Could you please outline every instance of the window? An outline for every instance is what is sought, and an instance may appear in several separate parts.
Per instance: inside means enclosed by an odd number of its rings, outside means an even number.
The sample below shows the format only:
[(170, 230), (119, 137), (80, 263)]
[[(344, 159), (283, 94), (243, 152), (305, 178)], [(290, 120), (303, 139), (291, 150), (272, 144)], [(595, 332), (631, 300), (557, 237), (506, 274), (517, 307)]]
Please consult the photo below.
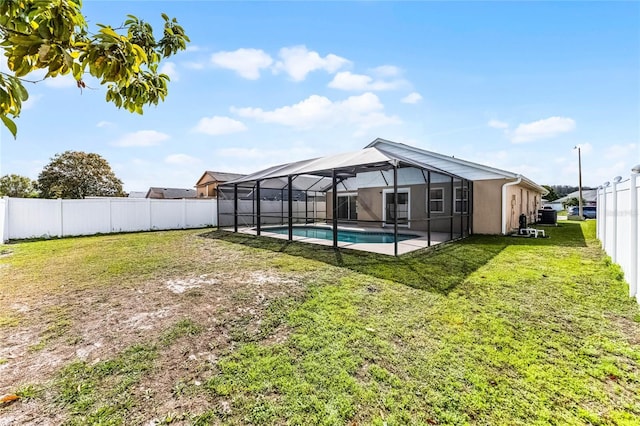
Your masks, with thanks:
[(431, 188), (429, 193), (429, 197), (428, 197), (430, 205), (428, 207), (432, 213), (444, 213), (444, 188)]
[(468, 213), (468, 207), (469, 193), (468, 188), (457, 187), (455, 190), (455, 213)]

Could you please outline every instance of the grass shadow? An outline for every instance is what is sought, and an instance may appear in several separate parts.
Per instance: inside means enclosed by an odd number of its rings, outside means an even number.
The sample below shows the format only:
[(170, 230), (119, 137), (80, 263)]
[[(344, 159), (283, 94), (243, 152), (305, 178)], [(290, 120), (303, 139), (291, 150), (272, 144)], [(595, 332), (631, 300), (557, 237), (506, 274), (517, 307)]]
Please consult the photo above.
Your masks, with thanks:
[(347, 249), (335, 249), (331, 247), (267, 237), (235, 233), (218, 230), (199, 235), (203, 237), (217, 239), (254, 248), (273, 251), (323, 262), (335, 266), (343, 267), (364, 274), (401, 283), (413, 288), (447, 294), (463, 281), (467, 276), (486, 264), (506, 247), (514, 245), (540, 246), (587, 247), (585, 231), (591, 238), (595, 238), (595, 222), (587, 223), (560, 221), (558, 225), (549, 227), (535, 226), (545, 230), (546, 238), (532, 238), (489, 235), (474, 235), (468, 238), (415, 251), (398, 257)]
[(253, 248), (288, 254), (322, 262), (331, 265), (345, 268), (374, 277), (398, 282), (414, 288), (446, 294), (452, 290), (470, 274), (488, 262), (508, 245), (505, 238), (490, 238), (482, 236), (473, 236), (464, 240), (431, 247), (397, 257), (348, 249), (335, 249), (331, 247), (293, 241), (284, 241), (280, 239), (217, 230), (199, 235), (202, 237), (216, 239)]

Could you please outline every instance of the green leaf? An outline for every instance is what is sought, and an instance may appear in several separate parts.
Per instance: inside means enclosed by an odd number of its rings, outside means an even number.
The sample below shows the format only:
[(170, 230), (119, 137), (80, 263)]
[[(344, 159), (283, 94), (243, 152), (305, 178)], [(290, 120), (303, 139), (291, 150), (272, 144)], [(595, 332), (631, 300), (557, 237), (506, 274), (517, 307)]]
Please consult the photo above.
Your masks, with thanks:
[(15, 138), (16, 138), (17, 132), (17, 127), (13, 120), (12, 120), (5, 115), (0, 115), (0, 118), (9, 131), (11, 132), (14, 137)]

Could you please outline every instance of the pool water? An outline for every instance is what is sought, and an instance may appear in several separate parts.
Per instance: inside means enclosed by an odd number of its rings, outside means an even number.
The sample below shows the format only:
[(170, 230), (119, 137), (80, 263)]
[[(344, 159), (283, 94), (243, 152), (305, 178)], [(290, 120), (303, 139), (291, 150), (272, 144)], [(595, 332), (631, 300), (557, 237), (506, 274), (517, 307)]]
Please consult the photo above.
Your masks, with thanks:
[[(338, 229), (338, 241), (353, 243), (394, 243), (394, 238), (393, 233), (346, 230)], [(310, 226), (300, 227), (293, 227), (293, 235), (295, 236), (322, 239), (329, 240), (333, 240), (333, 230), (330, 228), (308, 227)], [(277, 227), (275, 228), (263, 228), (263, 232), (269, 232), (286, 235), (288, 234), (288, 227)], [(419, 238), (419, 235), (403, 234), (398, 233), (398, 241)]]

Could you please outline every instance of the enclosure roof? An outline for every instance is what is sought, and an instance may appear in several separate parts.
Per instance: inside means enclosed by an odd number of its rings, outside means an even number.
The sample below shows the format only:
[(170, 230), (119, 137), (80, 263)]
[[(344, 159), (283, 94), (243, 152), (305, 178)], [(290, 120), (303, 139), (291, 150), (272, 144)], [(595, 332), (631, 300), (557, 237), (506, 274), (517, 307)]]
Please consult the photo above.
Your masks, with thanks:
[[(434, 170), (442, 173), (449, 174), (445, 171), (436, 169), (429, 165), (417, 163), (410, 159), (388, 153), (372, 147), (357, 151), (344, 153), (295, 162), (274, 166), (226, 183), (231, 184), (270, 180), (292, 175), (297, 176), (296, 181), (303, 179), (308, 182), (321, 177), (331, 177), (335, 169), (340, 177), (341, 173), (349, 174), (390, 168), (395, 163), (402, 163), (406, 165), (419, 167)], [(318, 189), (326, 187), (326, 181), (321, 180), (312, 186)], [(299, 183), (297, 187), (303, 187)]]
[[(452, 157), (439, 154), (379, 138), (360, 151), (350, 152), (284, 164), (271, 167), (228, 182), (227, 184), (253, 183), (259, 181), (279, 180), (287, 176), (298, 176), (297, 180), (305, 174), (308, 181), (315, 178), (322, 177), (329, 178), (334, 170), (340, 174), (345, 175), (385, 169), (389, 169), (394, 164), (416, 167), (467, 180), (510, 179), (522, 178), (524, 184), (531, 187), (544, 194), (547, 190), (524, 177), (514, 173)], [(306, 189), (315, 190), (321, 190), (326, 189), (328, 180), (321, 181)], [(302, 190), (305, 186), (298, 183), (296, 186)]]
[(434, 167), (469, 180), (474, 181), (496, 179), (515, 179), (520, 177), (525, 185), (530, 187), (544, 194), (548, 192), (545, 188), (525, 177), (516, 173), (484, 165), (466, 160), (429, 151), (404, 144), (387, 140), (378, 138), (371, 143), (366, 148), (374, 147), (390, 155), (420, 164), (428, 164)]

